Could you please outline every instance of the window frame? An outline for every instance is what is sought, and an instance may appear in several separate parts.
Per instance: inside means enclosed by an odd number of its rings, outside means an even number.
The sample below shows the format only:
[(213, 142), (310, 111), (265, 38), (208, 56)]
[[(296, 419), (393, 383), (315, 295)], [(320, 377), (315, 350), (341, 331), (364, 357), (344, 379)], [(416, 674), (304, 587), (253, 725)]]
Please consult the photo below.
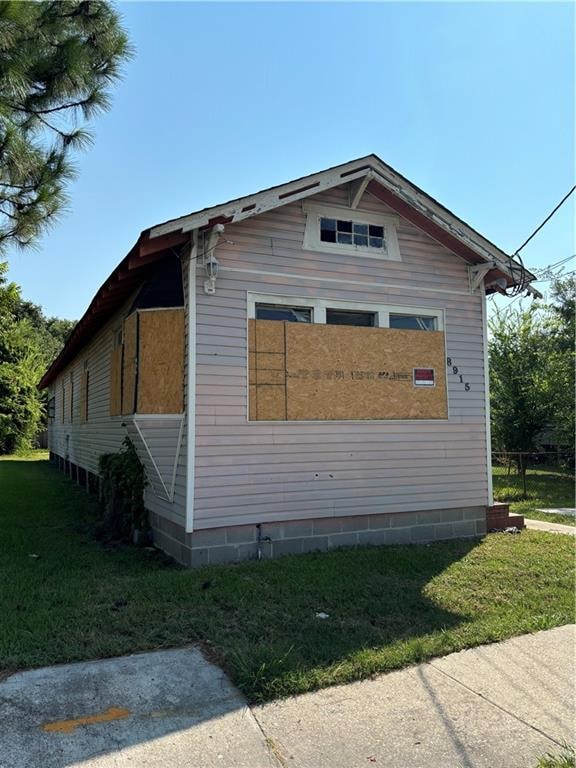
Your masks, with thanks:
[[(326, 324), (326, 309), (335, 309), (366, 312), (375, 314), (376, 328), (389, 328), (389, 318), (391, 314), (433, 317), (436, 319), (436, 331), (445, 331), (444, 310), (439, 308), (417, 307), (411, 306), (349, 301), (338, 299), (328, 299), (312, 297), (296, 297), (283, 295), (263, 294), (248, 292), (247, 300), (248, 320), (256, 319), (256, 304), (272, 304), (307, 308), (311, 309), (311, 324)], [(426, 334), (431, 331), (421, 330)], [(361, 326), (346, 326), (350, 327), (363, 327)]]
[[(396, 230), (399, 220), (397, 216), (377, 213), (345, 207), (308, 202), (304, 202), (302, 206), (306, 217), (306, 222), (303, 243), (303, 250), (319, 251), (326, 253), (334, 253), (390, 261), (402, 261), (401, 257)], [(323, 217), (351, 221), (355, 223), (382, 226), (384, 230), (385, 249), (378, 249), (367, 246), (358, 246), (347, 244), (326, 242), (320, 239), (320, 221)]]
[[(278, 309), (282, 307), (289, 309), (295, 308), (293, 309), (310, 310), (310, 319), (309, 323), (301, 321), (293, 321), (296, 322), (303, 322), (303, 324), (313, 324), (314, 321), (313, 316), (313, 308), (305, 306), (299, 306), (295, 304), (289, 305), (285, 303), (278, 304), (274, 304), (267, 302), (256, 302), (255, 304), (254, 313), (255, 319), (267, 319), (265, 318), (257, 318), (258, 309), (264, 307), (272, 309)], [(285, 322), (285, 321), (272, 320), (272, 321)]]

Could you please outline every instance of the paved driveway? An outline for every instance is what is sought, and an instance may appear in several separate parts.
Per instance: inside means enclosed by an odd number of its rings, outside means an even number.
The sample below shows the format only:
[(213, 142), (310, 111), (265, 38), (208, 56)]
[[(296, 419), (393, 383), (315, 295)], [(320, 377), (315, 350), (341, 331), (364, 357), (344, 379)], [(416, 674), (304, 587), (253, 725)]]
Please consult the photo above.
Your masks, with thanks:
[(117, 659), (48, 668), (16, 674), (0, 684), (0, 767), (5, 768), (107, 768), (116, 767), (225, 768), (368, 768), (531, 768), (542, 753), (557, 750), (564, 741), (574, 741), (574, 626), (567, 626), (456, 654), (370, 680), (251, 708), (219, 669), (207, 662), (196, 648), (150, 653)]

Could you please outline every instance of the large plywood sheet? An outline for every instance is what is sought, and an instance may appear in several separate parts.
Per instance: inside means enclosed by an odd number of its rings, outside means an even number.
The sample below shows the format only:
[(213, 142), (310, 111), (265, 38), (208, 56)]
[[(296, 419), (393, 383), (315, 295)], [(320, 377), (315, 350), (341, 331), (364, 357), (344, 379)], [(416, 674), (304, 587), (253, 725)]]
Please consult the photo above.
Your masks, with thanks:
[[(249, 325), (249, 419), (254, 420), (377, 420), (400, 419), (446, 419), (448, 415), (446, 385), (444, 333), (407, 330), (288, 323), (250, 320)], [(415, 368), (434, 368), (435, 385), (430, 387), (414, 387), (413, 372)]]
[(144, 311), (139, 313), (138, 388), (138, 413), (183, 413), (184, 355), (184, 311), (180, 309)]
[(134, 312), (125, 319), (123, 330), (123, 353), (122, 376), (122, 414), (131, 414), (135, 412), (137, 380), (138, 364), (138, 342), (139, 324), (138, 313)]
[[(444, 333), (439, 331), (433, 332), (323, 325), (286, 324), (287, 420), (380, 419), (447, 419)], [(435, 372), (435, 387), (415, 387), (413, 381), (413, 368), (433, 368)]]
[(110, 416), (121, 415), (122, 411), (122, 347), (118, 346), (112, 350), (110, 368), (111, 372), (110, 395)]

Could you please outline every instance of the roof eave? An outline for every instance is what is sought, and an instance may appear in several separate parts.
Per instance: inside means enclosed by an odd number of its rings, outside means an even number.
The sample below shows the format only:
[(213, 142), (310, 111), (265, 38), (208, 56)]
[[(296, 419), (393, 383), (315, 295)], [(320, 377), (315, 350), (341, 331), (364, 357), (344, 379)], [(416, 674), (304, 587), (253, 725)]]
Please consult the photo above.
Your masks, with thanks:
[(116, 307), (129, 298), (130, 294), (143, 279), (145, 269), (159, 260), (165, 252), (187, 242), (190, 235), (179, 232), (174, 232), (160, 238), (150, 238), (150, 230), (144, 230), (133, 247), (98, 290), (86, 311), (75, 327), (60, 353), (46, 371), (37, 386), (41, 390), (49, 386), (58, 375), (86, 344), (86, 340), (93, 328), (97, 328), (103, 317), (108, 315), (110, 307)]

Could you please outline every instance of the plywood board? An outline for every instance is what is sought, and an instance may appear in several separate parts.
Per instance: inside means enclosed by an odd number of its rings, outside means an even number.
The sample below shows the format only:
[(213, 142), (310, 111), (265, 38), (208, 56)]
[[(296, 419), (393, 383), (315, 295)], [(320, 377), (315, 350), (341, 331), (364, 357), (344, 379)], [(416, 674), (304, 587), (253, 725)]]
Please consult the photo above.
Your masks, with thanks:
[[(291, 323), (249, 320), (249, 382), (250, 386), (249, 415), (250, 420), (345, 420), (444, 419), (448, 416), (446, 386), (444, 333), (436, 332)], [(434, 369), (434, 386), (414, 386), (414, 369)]]
[(68, 411), (67, 416), (67, 420), (69, 423), (73, 423), (74, 403), (74, 385), (73, 380), (71, 377), (68, 386), (68, 390), (67, 409)]
[(81, 377), (79, 400), (79, 405), (80, 423), (86, 423), (88, 419), (88, 393), (89, 371), (83, 371)]
[(144, 311), (139, 313), (138, 385), (137, 408), (138, 413), (183, 413), (184, 357), (184, 311), (180, 309), (162, 310)]
[(249, 419), (254, 420), (286, 420), (286, 367), (285, 344), (285, 323), (276, 321), (250, 320), (248, 331), (249, 362)]
[(262, 321), (255, 321), (256, 335), (255, 351), (259, 353), (268, 353), (285, 355), (285, 323), (276, 321)]
[(125, 319), (123, 330), (123, 352), (122, 375), (122, 414), (131, 414), (135, 412), (136, 395), (138, 364), (138, 342), (139, 324), (138, 313), (134, 312)]
[[(382, 419), (447, 419), (444, 333), (439, 331), (432, 332), (376, 328), (365, 328), (327, 325), (307, 325), (293, 323), (286, 326), (287, 420)], [(413, 381), (413, 368), (432, 368), (435, 372), (435, 387), (415, 387)]]
[(122, 411), (122, 346), (112, 349), (110, 367), (111, 372), (110, 391), (110, 416), (121, 415)]

